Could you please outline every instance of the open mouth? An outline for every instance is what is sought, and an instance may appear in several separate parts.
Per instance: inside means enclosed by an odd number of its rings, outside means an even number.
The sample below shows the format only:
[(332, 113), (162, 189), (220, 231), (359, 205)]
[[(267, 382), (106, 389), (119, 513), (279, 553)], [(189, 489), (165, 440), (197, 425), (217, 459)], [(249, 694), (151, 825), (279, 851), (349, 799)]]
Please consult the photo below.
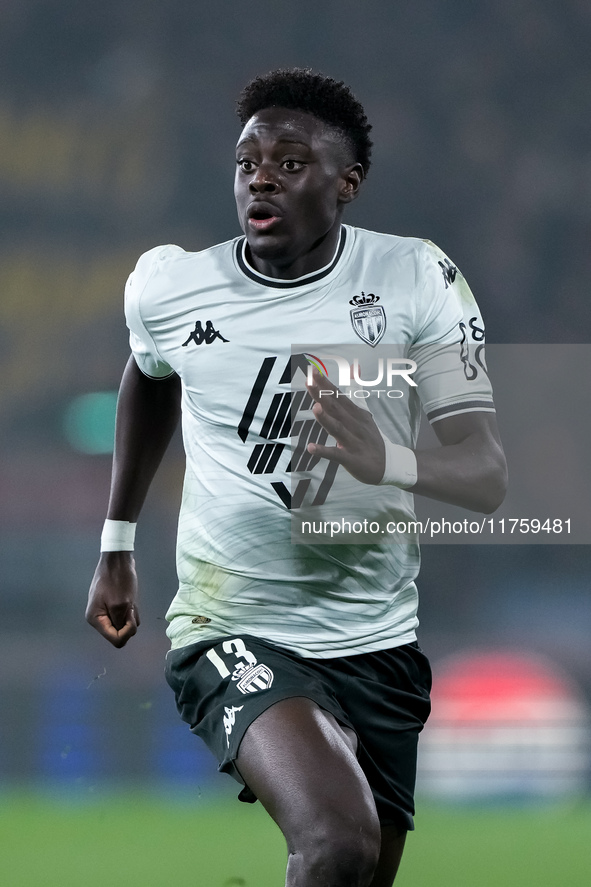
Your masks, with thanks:
[(251, 213), (248, 220), (248, 223), (250, 227), (258, 231), (267, 229), (279, 221), (279, 217), (275, 215), (269, 210), (261, 208)]

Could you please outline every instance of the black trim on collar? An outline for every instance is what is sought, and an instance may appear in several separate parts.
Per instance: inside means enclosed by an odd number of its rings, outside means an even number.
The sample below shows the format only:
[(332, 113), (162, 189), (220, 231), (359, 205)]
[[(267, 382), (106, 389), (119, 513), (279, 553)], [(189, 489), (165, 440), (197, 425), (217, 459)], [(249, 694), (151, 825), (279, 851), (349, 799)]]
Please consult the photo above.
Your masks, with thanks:
[(244, 237), (238, 240), (236, 246), (236, 261), (241, 271), (250, 279), (265, 286), (284, 289), (302, 286), (316, 282), (332, 272), (339, 260), (344, 250), (346, 239), (346, 230), (344, 226), (341, 229), (340, 243), (333, 259), (329, 265), (318, 271), (293, 280), (283, 280), (265, 277), (256, 272), (245, 260), (243, 254), (246, 238)]

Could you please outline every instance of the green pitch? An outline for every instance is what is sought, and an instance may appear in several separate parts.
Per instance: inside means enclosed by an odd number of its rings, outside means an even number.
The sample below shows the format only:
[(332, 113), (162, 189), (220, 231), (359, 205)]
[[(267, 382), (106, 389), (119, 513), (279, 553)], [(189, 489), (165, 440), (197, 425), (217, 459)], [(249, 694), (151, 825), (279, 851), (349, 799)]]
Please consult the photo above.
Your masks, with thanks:
[[(260, 807), (240, 804), (235, 801), (196, 800), (193, 804), (177, 804), (144, 794), (127, 794), (83, 804), (56, 804), (37, 796), (12, 793), (0, 796), (0, 883), (9, 887), (166, 887), (180, 883), (192, 887), (282, 887), (286, 853), (282, 836)], [(417, 831), (410, 835), (396, 887), (531, 887), (587, 887), (591, 882), (591, 805), (541, 810), (462, 811), (424, 807), (417, 819)]]

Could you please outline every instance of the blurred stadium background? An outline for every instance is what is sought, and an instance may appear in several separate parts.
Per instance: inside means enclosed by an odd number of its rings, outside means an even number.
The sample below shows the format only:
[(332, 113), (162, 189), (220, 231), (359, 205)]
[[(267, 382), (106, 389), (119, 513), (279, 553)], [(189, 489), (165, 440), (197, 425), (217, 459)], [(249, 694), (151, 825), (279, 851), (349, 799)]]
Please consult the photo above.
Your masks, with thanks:
[[(370, 228), (432, 239), (458, 262), (481, 304), (491, 343), (578, 344), (589, 342), (591, 249), (591, 5), (585, 0), (498, 0), (490, 5), (458, 0), (386, 3), (343, 0), (235, 3), (106, 1), (92, 6), (68, 0), (4, 0), (0, 5), (0, 599), (0, 809), (24, 810), (33, 791), (50, 797), (39, 821), (50, 823), (55, 802), (76, 799), (105, 805), (115, 791), (159, 791), (166, 799), (198, 805), (227, 798), (233, 787), (212, 780), (213, 763), (178, 722), (163, 676), (164, 612), (175, 590), (174, 535), (183, 464), (178, 440), (157, 478), (138, 533), (137, 553), (143, 588), (142, 631), (124, 651), (111, 650), (83, 621), (86, 592), (94, 568), (108, 491), (113, 400), (128, 351), (121, 306), (122, 285), (141, 251), (170, 241), (195, 250), (239, 234), (232, 198), (233, 146), (239, 128), (232, 108), (240, 87), (253, 75), (283, 65), (309, 65), (351, 84), (374, 125), (374, 164), (363, 195), (347, 220)], [(587, 710), (591, 694), (589, 546), (549, 545), (426, 545), (421, 580), (421, 641), (440, 675), (443, 701), (450, 685), (445, 678), (458, 655), (530, 656), (570, 698), (546, 709), (547, 724), (563, 717), (576, 734), (552, 734), (576, 775), (553, 794), (570, 805), (563, 832), (544, 819), (559, 858), (575, 866), (563, 883), (589, 883)], [(428, 801), (420, 856), (440, 872), (437, 884), (486, 884), (486, 876), (448, 870), (432, 844), (452, 815), (430, 820), (430, 804), (451, 802), (441, 789), (442, 749), (450, 738), (449, 707), (434, 725), (420, 787)], [(8, 885), (81, 883), (87, 845), (73, 841), (53, 881), (48, 859), (58, 860), (56, 838), (44, 858), (45, 879), (10, 868), (3, 881)], [(531, 813), (515, 813), (515, 802), (534, 801), (542, 817), (545, 801), (526, 780), (513, 782), (495, 804), (513, 805), (505, 820), (512, 833)], [(524, 871), (508, 868), (496, 883), (526, 885), (545, 842), (539, 821), (521, 854)], [(568, 428), (556, 428), (548, 452), (576, 467), (587, 456)], [(265, 884), (233, 872), (198, 879), (203, 886)], [(457, 825), (459, 841), (475, 821), (485, 839), (496, 840), (485, 811)], [(27, 836), (28, 827), (7, 813), (2, 831)], [(527, 771), (528, 740), (509, 740)], [(531, 884), (561, 884), (546, 867)], [(480, 807), (491, 795), (482, 784), (469, 803)], [(150, 868), (138, 884), (165, 884)], [(228, 823), (244, 822), (243, 810), (223, 813)], [(119, 868), (108, 883), (134, 884)], [(558, 759), (537, 754), (549, 774)], [(532, 735), (522, 719), (520, 737)]]

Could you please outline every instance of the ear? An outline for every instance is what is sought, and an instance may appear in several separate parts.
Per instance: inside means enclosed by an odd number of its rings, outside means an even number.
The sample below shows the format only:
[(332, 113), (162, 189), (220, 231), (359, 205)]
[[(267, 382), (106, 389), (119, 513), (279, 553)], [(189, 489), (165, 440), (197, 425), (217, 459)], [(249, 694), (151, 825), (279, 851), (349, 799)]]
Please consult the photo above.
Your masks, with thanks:
[(359, 163), (355, 163), (345, 168), (342, 175), (342, 181), (339, 196), (340, 202), (344, 204), (352, 202), (358, 195), (361, 184), (364, 178), (363, 166)]

